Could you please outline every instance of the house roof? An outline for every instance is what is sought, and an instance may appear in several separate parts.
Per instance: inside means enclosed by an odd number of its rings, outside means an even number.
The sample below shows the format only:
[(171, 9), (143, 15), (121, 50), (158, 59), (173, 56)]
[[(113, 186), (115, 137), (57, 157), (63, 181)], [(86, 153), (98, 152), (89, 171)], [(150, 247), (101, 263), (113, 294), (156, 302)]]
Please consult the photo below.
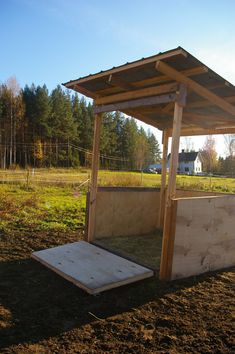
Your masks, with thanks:
[[(159, 129), (171, 132), (175, 97), (179, 92), (179, 84), (187, 85), (188, 92), (186, 100), (186, 105), (183, 112), (181, 135), (191, 135), (229, 133), (235, 133), (235, 87), (188, 52), (181, 47), (174, 49), (116, 67), (64, 83), (65, 86), (89, 97), (94, 99), (95, 109), (119, 110)], [(127, 108), (131, 99), (132, 108)]]
[[(188, 162), (195, 161), (197, 157), (199, 154), (199, 152), (191, 151), (193, 152), (187, 152), (181, 151), (183, 152), (179, 153), (179, 163), (182, 162)], [(168, 155), (168, 159), (169, 161), (170, 157), (171, 154)]]

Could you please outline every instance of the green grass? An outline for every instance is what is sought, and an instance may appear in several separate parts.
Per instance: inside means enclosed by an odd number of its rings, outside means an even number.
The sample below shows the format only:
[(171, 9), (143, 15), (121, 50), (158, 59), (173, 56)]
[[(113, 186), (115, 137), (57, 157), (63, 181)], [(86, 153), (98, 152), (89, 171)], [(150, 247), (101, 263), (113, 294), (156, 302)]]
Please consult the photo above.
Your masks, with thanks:
[[(82, 187), (78, 187), (90, 177), (90, 171), (86, 169), (37, 169), (34, 173), (20, 170), (14, 171), (0, 171), (0, 230), (11, 230), (15, 229), (20, 230), (36, 231), (51, 230), (55, 231), (60, 230), (65, 232), (84, 229), (85, 219), (85, 196), (87, 189), (87, 182)], [(99, 171), (98, 184), (104, 186), (133, 186), (160, 187), (161, 179), (161, 175), (142, 174), (137, 172)], [(227, 193), (235, 193), (235, 179), (229, 178), (182, 176), (177, 176), (177, 188), (211, 191)], [(24, 179), (19, 181), (19, 176), (24, 176)]]
[[(89, 169), (82, 168), (72, 169), (58, 169), (52, 168), (50, 169), (38, 169), (26, 171), (27, 170), (22, 170), (10, 171), (0, 170), (0, 183), (5, 184), (20, 184), (28, 187), (41, 185), (44, 186), (68, 186), (74, 188), (87, 181), (91, 173)], [(104, 186), (133, 186), (160, 187), (161, 181), (161, 175), (147, 174), (136, 172), (110, 171), (100, 170), (98, 177), (98, 184)], [(209, 177), (205, 176), (201, 177), (179, 175), (177, 178), (177, 188), (188, 189), (212, 191), (227, 193), (235, 193), (235, 178), (229, 178)]]
[[(147, 174), (143, 174), (136, 172), (121, 172), (103, 171), (99, 171), (99, 185), (114, 186), (134, 186), (157, 187), (161, 187), (161, 175)], [(177, 188), (180, 189), (201, 190), (218, 192), (225, 193), (235, 193), (235, 178), (226, 178), (214, 177), (202, 176), (204, 177), (192, 176), (178, 175), (176, 180)]]
[(56, 231), (61, 230), (61, 231), (83, 229), (85, 220), (85, 191), (79, 191), (68, 187), (48, 186), (50, 187), (39, 186), (41, 187), (26, 188), (19, 185), (1, 185), (0, 188), (1, 195), (0, 204), (0, 230), (10, 230), (35, 231), (52, 230)]

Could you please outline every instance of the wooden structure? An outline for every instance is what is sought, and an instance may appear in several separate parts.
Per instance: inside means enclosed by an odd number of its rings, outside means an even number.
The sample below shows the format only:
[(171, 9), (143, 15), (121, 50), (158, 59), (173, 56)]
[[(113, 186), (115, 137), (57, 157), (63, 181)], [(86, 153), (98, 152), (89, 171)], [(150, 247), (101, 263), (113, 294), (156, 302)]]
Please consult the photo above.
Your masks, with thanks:
[[(102, 204), (100, 200), (106, 197), (97, 191), (97, 178), (99, 159), (99, 142), (102, 113), (118, 110), (124, 113), (162, 130), (163, 155), (162, 162), (161, 190), (158, 197), (154, 198), (157, 204), (152, 209), (155, 214), (151, 221), (146, 222), (146, 227), (159, 226), (163, 228), (163, 241), (160, 272), (160, 278), (166, 280), (196, 274), (206, 270), (220, 268), (235, 264), (235, 256), (228, 257), (228, 261), (220, 262), (216, 267), (216, 261), (211, 265), (200, 246), (207, 247), (209, 254), (213, 246), (216, 250), (213, 254), (220, 258), (221, 253), (227, 254), (228, 247), (235, 254), (235, 238), (232, 231), (235, 226), (235, 219), (231, 219), (235, 209), (235, 196), (220, 196), (212, 197), (203, 192), (203, 197), (193, 197), (193, 193), (187, 198), (177, 198), (176, 191), (176, 179), (180, 136), (184, 136), (235, 133), (235, 87), (182, 48), (178, 48), (98, 73), (67, 82), (65, 86), (89, 97), (94, 99), (95, 122), (91, 188), (89, 204), (88, 237), (89, 242), (94, 240), (101, 224), (105, 225), (105, 207), (96, 208), (96, 203)], [(189, 234), (191, 239), (196, 238), (199, 246), (197, 246), (199, 256), (196, 262), (203, 263), (205, 258), (209, 263), (205, 268), (196, 267), (196, 263), (188, 268), (190, 257), (186, 258), (185, 242), (189, 242)], [(166, 169), (168, 149), (168, 139), (172, 137), (170, 166), (167, 189)], [(195, 229), (193, 227), (195, 219), (201, 222), (199, 216), (203, 212), (209, 223)], [(136, 220), (142, 216), (144, 222), (143, 212), (136, 212)], [(190, 241), (188, 247), (194, 248), (195, 239)], [(229, 210), (223, 207), (229, 200), (231, 204)], [(153, 203), (149, 198), (144, 205), (148, 206)], [(112, 229), (112, 234), (117, 232), (118, 226)], [(123, 226), (123, 214), (119, 224)], [(185, 216), (182, 209), (187, 205)], [(205, 229), (209, 238), (203, 236)], [(132, 208), (136, 208), (136, 204), (132, 203)], [(216, 230), (216, 237), (211, 231)], [(176, 270), (178, 264), (180, 270)]]
[[(90, 243), (97, 238), (151, 232), (158, 227), (163, 228), (163, 238), (160, 271), (160, 279), (167, 280), (198, 274), (209, 270), (213, 270), (235, 265), (235, 195), (217, 195), (213, 193), (190, 191), (176, 191), (176, 179), (180, 136), (235, 133), (235, 87), (213, 71), (181, 47), (98, 73), (67, 82), (65, 86), (89, 97), (94, 100), (95, 119), (91, 186), (88, 209), (87, 238)], [(120, 111), (162, 130), (163, 155), (162, 164), (161, 189), (133, 188), (97, 188), (97, 180), (99, 160), (99, 143), (102, 118), (102, 112)], [(172, 138), (171, 155), (168, 184), (166, 170), (169, 138)], [(52, 262), (50, 267), (54, 270)]]

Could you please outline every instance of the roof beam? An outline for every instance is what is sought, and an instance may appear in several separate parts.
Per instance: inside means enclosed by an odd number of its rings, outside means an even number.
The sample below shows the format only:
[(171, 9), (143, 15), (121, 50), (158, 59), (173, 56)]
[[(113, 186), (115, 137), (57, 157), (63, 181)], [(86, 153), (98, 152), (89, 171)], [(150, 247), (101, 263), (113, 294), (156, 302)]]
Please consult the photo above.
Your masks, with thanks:
[(147, 106), (164, 103), (171, 102), (175, 100), (178, 94), (174, 93), (170, 93), (172, 94), (166, 94), (162, 95), (154, 96), (132, 100), (110, 104), (97, 106), (94, 106), (93, 111), (94, 109), (94, 113), (110, 112), (119, 110), (120, 112), (124, 109), (128, 109), (142, 107)]
[(166, 75), (172, 79), (184, 84), (189, 88), (196, 92), (199, 95), (205, 98), (209, 101), (215, 105), (216, 105), (225, 111), (233, 115), (235, 115), (235, 107), (223, 99), (201, 85), (197, 83), (180, 72), (176, 70), (167, 64), (162, 62), (163, 61), (157, 61), (156, 65), (156, 69), (162, 73)]
[[(172, 80), (168, 77), (164, 75), (159, 75), (161, 76), (155, 76), (151, 78), (137, 81), (131, 83), (132, 89), (137, 88), (148, 86), (171, 81)], [(123, 80), (118, 79), (119, 83), (119, 84), (115, 85), (115, 82), (114, 75), (111, 75), (113, 79), (112, 78), (114, 86), (113, 88), (108, 88), (97, 91), (98, 94), (102, 96), (108, 94), (110, 94), (118, 92), (118, 89), (121, 88), (125, 89), (124, 85), (121, 86), (120, 83), (127, 85), (131, 85)], [(186, 76), (193, 76), (201, 74), (208, 72), (208, 68), (202, 65), (203, 66), (198, 66), (194, 68), (190, 69), (183, 70), (182, 73)], [(109, 81), (108, 79), (108, 83), (110, 83)]]
[(167, 93), (174, 92), (178, 89), (178, 84), (174, 83), (166, 84), (153, 87), (130, 91), (117, 94), (104, 97), (100, 97), (95, 100), (95, 104), (97, 105), (113, 103), (118, 102), (140, 98), (162, 94)]

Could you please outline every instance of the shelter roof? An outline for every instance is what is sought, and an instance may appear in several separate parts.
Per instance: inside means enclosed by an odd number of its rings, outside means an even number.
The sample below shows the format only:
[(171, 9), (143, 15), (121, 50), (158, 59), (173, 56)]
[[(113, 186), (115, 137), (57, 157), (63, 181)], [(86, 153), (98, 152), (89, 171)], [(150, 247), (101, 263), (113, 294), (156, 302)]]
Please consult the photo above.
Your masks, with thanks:
[(168, 130), (171, 135), (174, 105), (174, 101), (179, 99), (179, 86), (183, 84), (187, 89), (186, 103), (183, 112), (181, 135), (192, 135), (230, 133), (235, 133), (235, 87), (188, 52), (181, 47), (116, 67), (64, 83), (66, 87), (72, 89), (93, 99), (96, 112), (112, 111), (117, 110), (134, 117), (161, 130)]

